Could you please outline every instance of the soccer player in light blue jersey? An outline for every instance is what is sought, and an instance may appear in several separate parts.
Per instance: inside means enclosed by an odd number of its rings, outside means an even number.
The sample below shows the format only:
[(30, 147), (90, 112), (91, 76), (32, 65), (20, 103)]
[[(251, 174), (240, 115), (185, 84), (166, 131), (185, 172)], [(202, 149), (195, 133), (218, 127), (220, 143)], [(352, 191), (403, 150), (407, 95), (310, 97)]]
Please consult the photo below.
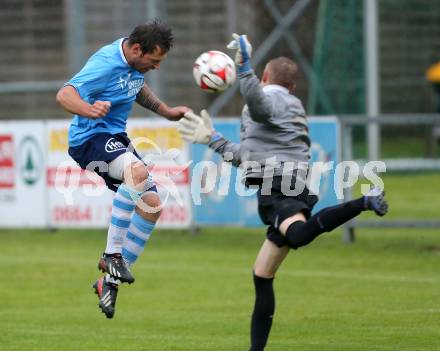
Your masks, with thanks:
[(56, 97), (57, 102), (66, 110), (74, 115), (69, 130), (69, 154), (81, 167), (98, 173), (105, 181), (108, 187), (116, 192), (112, 206), (112, 216), (108, 231), (107, 245), (103, 255), (98, 264), (99, 269), (106, 273), (104, 277), (97, 280), (93, 286), (99, 298), (99, 306), (108, 319), (114, 316), (118, 287), (122, 282), (133, 283), (134, 278), (129, 270), (143, 250), (159, 217), (161, 204), (156, 188), (142, 159), (131, 146), (126, 133), (126, 122), (134, 102), (170, 120), (178, 120), (191, 109), (185, 106), (170, 107), (156, 96), (144, 82), (144, 74), (151, 70), (158, 69), (174, 43), (171, 28), (157, 20), (151, 22), (137, 26), (128, 38), (121, 38), (99, 50), (91, 56), (83, 68), (60, 89)]

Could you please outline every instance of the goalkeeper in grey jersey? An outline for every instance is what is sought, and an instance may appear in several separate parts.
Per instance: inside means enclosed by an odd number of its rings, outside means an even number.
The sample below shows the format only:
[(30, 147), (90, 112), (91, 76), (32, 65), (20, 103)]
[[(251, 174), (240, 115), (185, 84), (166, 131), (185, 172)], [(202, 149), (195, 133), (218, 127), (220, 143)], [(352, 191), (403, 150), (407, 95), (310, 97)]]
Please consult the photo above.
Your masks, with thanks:
[(291, 248), (296, 249), (309, 243), (322, 233), (330, 231), (367, 210), (373, 211), (380, 216), (385, 215), (388, 207), (381, 189), (373, 188), (366, 196), (331, 207), (325, 208), (313, 215), (310, 214), (318, 198), (310, 192), (306, 184), (307, 164), (310, 158), (310, 143), (307, 120), (301, 101), (293, 95), (297, 65), (290, 59), (282, 57), (271, 60), (267, 63), (260, 83), (250, 65), (251, 47), (245, 35), (240, 36), (233, 34), (234, 39), (227, 47), (237, 49), (236, 58), (240, 83), (240, 90), (246, 102), (242, 112), (241, 123), (241, 144), (235, 144), (227, 140), (213, 129), (210, 117), (204, 109), (199, 116), (189, 111), (179, 122), (179, 130), (183, 138), (194, 143), (206, 144), (235, 165), (245, 167), (245, 182), (247, 186), (257, 187), (258, 209), (261, 220), (268, 226), (266, 238), (257, 256), (253, 271), (256, 296), (251, 325), (251, 351), (263, 351), (270, 332), (275, 306), (273, 283), (275, 274)]

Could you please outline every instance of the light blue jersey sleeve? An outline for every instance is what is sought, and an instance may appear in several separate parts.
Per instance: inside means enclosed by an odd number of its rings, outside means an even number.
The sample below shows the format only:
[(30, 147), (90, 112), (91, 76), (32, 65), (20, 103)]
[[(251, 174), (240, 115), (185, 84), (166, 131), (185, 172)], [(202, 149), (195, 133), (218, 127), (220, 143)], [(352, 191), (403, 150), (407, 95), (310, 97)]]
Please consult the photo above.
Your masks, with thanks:
[(77, 90), (82, 99), (87, 101), (94, 100), (94, 97), (103, 91), (106, 87), (111, 77), (112, 69), (112, 65), (108, 62), (108, 58), (104, 55), (95, 54), (95, 55), (91, 57), (83, 68), (69, 81), (64, 85), (71, 85)]

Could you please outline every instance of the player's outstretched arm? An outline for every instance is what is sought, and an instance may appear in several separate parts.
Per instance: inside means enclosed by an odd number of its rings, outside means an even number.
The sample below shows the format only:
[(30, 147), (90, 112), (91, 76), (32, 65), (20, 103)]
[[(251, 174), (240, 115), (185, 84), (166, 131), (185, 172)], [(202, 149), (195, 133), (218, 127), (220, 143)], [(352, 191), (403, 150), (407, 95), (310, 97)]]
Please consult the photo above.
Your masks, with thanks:
[(183, 118), (178, 121), (178, 131), (184, 140), (191, 143), (201, 144), (205, 144), (224, 157), (225, 161), (232, 162), (233, 166), (237, 166), (241, 163), (240, 152), (240, 144), (235, 144), (224, 138), (220, 133), (216, 132), (213, 126), (211, 118), (209, 114), (206, 110), (202, 110), (199, 116), (191, 111), (186, 113)]
[(270, 99), (263, 91), (259, 81), (253, 70), (250, 62), (252, 51), (252, 47), (246, 35), (240, 35), (233, 33), (232, 35), (233, 39), (227, 46), (228, 49), (236, 50), (235, 58), (235, 62), (237, 66), (239, 81), (240, 79), (240, 91), (248, 106), (251, 118), (258, 122), (266, 122), (272, 115), (272, 103)]
[(191, 111), (191, 109), (185, 106), (170, 107), (165, 103), (160, 100), (149, 87), (146, 83), (136, 96), (136, 102), (143, 107), (152, 111), (170, 120), (178, 120), (183, 117), (185, 113)]
[(110, 111), (111, 105), (111, 101), (95, 101), (94, 104), (90, 104), (83, 100), (80, 96), (77, 91), (74, 87), (70, 85), (66, 85), (59, 90), (56, 96), (56, 101), (68, 112), (93, 119), (100, 118), (104, 117)]

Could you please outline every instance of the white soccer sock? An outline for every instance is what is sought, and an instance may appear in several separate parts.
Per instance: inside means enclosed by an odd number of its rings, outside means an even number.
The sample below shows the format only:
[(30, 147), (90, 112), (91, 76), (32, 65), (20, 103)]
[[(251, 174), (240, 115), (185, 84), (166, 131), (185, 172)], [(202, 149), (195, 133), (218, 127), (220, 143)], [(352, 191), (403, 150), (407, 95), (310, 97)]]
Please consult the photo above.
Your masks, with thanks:
[(113, 200), (111, 221), (109, 226), (107, 240), (107, 246), (105, 250), (106, 254), (121, 253), (122, 251), (122, 247), (124, 239), (127, 233), (128, 227), (129, 227), (133, 211), (135, 207), (135, 201), (132, 196), (132, 195), (124, 184), (121, 184), (118, 189)]

